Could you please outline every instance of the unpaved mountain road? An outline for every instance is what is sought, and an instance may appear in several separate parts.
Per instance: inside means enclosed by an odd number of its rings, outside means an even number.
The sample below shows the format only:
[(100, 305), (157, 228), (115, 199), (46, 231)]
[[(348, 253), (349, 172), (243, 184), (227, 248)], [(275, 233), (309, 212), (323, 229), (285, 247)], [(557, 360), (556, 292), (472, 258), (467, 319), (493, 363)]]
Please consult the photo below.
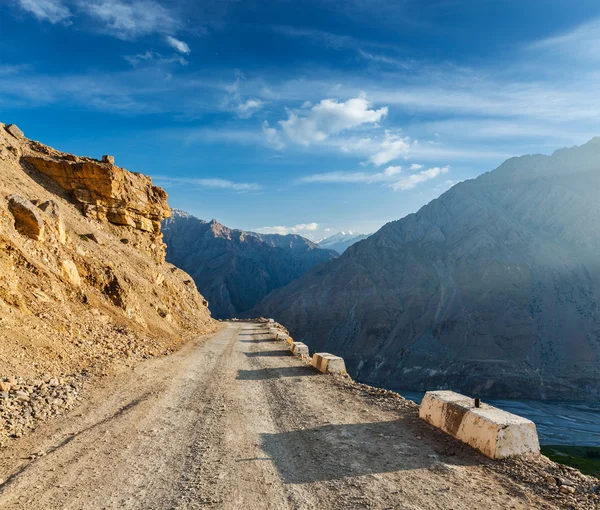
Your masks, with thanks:
[(283, 343), (272, 340), (258, 324), (230, 323), (211, 336), (196, 339), (174, 355), (149, 361), (104, 380), (90, 391), (84, 403), (70, 414), (47, 423), (0, 453), (0, 509), (170, 509), (174, 508), (263, 509), (462, 509), (555, 508), (518, 482), (489, 468), (489, 461), (418, 421), (414, 408), (396, 398), (396, 406), (346, 387), (343, 380), (317, 373), (303, 361), (292, 357)]

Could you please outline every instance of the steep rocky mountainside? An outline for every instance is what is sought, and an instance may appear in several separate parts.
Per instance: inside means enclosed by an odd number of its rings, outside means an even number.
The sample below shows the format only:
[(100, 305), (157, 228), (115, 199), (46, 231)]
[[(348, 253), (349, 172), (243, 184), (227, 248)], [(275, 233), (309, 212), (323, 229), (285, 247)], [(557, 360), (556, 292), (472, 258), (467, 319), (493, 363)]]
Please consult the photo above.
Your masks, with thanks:
[(105, 373), (113, 364), (125, 364), (175, 349), (188, 337), (216, 330), (216, 325), (190, 277), (178, 268), (164, 262), (165, 251), (159, 222), (170, 214), (165, 191), (152, 185), (150, 178), (116, 167), (109, 156), (102, 161), (65, 154), (26, 138), (16, 126), (0, 124), (0, 346), (0, 444), (4, 434), (20, 435), (31, 423), (32, 418), (46, 417), (73, 400), (81, 374)]
[(272, 290), (286, 285), (317, 264), (331, 260), (337, 256), (335, 252), (321, 249), (310, 241), (297, 235), (268, 235), (231, 229), (222, 225), (215, 220), (205, 222), (186, 213), (175, 210), (173, 216), (163, 222), (163, 229), (167, 246), (167, 260), (187, 271), (193, 278), (200, 291), (207, 298), (213, 315), (218, 318), (232, 317), (251, 308)]
[(371, 237), (349, 248), (340, 258), (319, 267), (267, 297), (253, 312), (272, 316), (288, 326), (293, 337), (310, 345), (311, 349), (324, 350), (344, 356), (352, 374), (362, 381), (394, 388), (425, 390), (447, 388), (482, 396), (598, 400), (600, 392), (600, 137), (582, 146), (557, 151), (551, 156), (535, 155), (509, 159), (496, 170), (457, 185), (412, 215), (388, 224)]
[(349, 231), (351, 232), (339, 232), (322, 240), (317, 243), (319, 247), (333, 250), (340, 254), (344, 253), (349, 247), (358, 242), (369, 237), (369, 235), (359, 234)]

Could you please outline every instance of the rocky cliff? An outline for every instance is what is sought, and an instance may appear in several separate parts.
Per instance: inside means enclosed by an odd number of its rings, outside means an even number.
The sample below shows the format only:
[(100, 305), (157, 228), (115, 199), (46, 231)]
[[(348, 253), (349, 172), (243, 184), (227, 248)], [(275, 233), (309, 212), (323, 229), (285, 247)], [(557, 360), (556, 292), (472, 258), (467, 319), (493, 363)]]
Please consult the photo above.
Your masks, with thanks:
[(274, 289), (284, 286), (316, 265), (336, 257), (336, 252), (321, 249), (309, 240), (297, 235), (269, 235), (231, 229), (214, 220), (206, 222), (180, 211), (174, 211), (173, 216), (163, 222), (163, 229), (167, 243), (167, 260), (189, 272), (203, 295), (208, 299), (210, 308), (214, 316), (220, 318), (233, 317), (249, 309)]
[(150, 178), (144, 175), (127, 171), (114, 165), (114, 158), (105, 155), (102, 161), (87, 157), (81, 157), (61, 153), (37, 142), (30, 141), (27, 145), (28, 149), (21, 158), (38, 172), (48, 177), (63, 189), (86, 217), (108, 222), (115, 225), (133, 227), (130, 231), (134, 233), (138, 230), (144, 233), (138, 239), (149, 239), (148, 249), (158, 261), (164, 261), (165, 254), (161, 231), (160, 222), (169, 216), (170, 212), (165, 191), (159, 187), (153, 186)]
[(414, 214), (388, 224), (366, 240), (350, 247), (340, 258), (319, 267), (267, 297), (253, 312), (273, 317), (287, 325), (295, 339), (306, 342), (313, 349), (330, 351), (345, 357), (350, 372), (360, 380), (387, 387), (420, 390), (449, 388), (475, 395), (524, 398), (597, 400), (600, 395), (600, 258), (600, 138), (595, 138), (585, 145), (557, 151), (551, 156), (536, 155), (510, 159), (497, 169), (478, 178), (458, 184)]
[(103, 374), (118, 366), (174, 350), (187, 338), (214, 330), (216, 325), (190, 277), (175, 266), (165, 263), (160, 221), (169, 214), (165, 191), (153, 186), (149, 178), (114, 166), (108, 157), (105, 162), (61, 153), (25, 137), (16, 126), (0, 124), (0, 346), (0, 445), (5, 435), (20, 435), (38, 418), (46, 418), (73, 403), (78, 380), (86, 374)]

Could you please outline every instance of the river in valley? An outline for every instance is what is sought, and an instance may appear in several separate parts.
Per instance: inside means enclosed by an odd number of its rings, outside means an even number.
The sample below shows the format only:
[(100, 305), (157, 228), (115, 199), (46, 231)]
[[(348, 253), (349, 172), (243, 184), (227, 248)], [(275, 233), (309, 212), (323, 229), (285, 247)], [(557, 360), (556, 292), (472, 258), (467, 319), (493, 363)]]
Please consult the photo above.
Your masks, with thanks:
[[(564, 445), (593, 446), (600, 447), (600, 403), (582, 403), (564, 402), (501, 400), (484, 400), (489, 404), (510, 412), (527, 418), (533, 421), (536, 425), (541, 445)], [(398, 393), (411, 400), (420, 403), (424, 393), (398, 390)]]

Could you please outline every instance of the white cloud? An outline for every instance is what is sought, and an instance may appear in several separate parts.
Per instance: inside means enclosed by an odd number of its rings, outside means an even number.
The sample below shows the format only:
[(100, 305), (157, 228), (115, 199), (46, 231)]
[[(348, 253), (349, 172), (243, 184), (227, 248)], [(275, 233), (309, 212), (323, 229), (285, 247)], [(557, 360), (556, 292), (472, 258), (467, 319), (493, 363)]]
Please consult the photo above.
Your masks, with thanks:
[(24, 10), (34, 15), (39, 20), (48, 21), (54, 24), (59, 22), (68, 20), (72, 15), (68, 7), (60, 0), (18, 0), (19, 6)]
[(434, 179), (440, 175), (447, 173), (449, 170), (449, 166), (444, 167), (436, 167), (421, 171), (418, 173), (410, 175), (390, 185), (390, 186), (394, 191), (403, 190), (409, 190), (415, 188), (419, 184)]
[(393, 134), (389, 131), (386, 131), (384, 139), (379, 145), (376, 152), (369, 158), (369, 161), (378, 166), (382, 165), (394, 160), (408, 152), (410, 148), (410, 139), (407, 137), (403, 137)]
[(169, 45), (175, 49), (179, 52), (184, 54), (188, 54), (191, 52), (190, 48), (187, 43), (172, 36), (168, 35), (165, 38), (168, 45)]
[(309, 232), (313, 232), (318, 230), (318, 223), (312, 222), (313, 223), (302, 224), (298, 224), (294, 226), (288, 227), (284, 226), (280, 226), (264, 227), (256, 230), (257, 232), (267, 234), (277, 234), (281, 235), (294, 234), (300, 234)]
[(223, 107), (225, 110), (234, 111), (240, 118), (245, 119), (249, 118), (255, 113), (263, 108), (266, 102), (256, 98), (242, 99), (242, 90), (245, 80), (244, 74), (236, 70), (236, 79), (233, 84), (226, 86), (227, 95), (222, 102)]
[(132, 1), (118, 0), (98, 0), (92, 1), (80, 0), (78, 5), (81, 10), (102, 23), (102, 31), (124, 40), (129, 40), (153, 33), (160, 33), (171, 32), (177, 27), (178, 23), (167, 9), (153, 0), (136, 0)]
[(207, 188), (231, 190), (239, 192), (259, 191), (263, 187), (256, 183), (236, 182), (219, 178), (176, 178), (165, 176), (155, 176), (154, 180), (163, 184), (164, 185), (173, 185), (182, 184), (189, 185), (201, 188)]
[(282, 150), (285, 146), (281, 137), (280, 133), (274, 128), (270, 127), (268, 122), (266, 120), (263, 122), (262, 129), (263, 135), (267, 146), (277, 150)]
[(419, 170), (423, 168), (423, 165), (414, 163), (412, 165), (411, 163), (410, 169), (411, 171), (415, 171)]
[(264, 106), (264, 102), (258, 99), (249, 99), (244, 102), (239, 103), (236, 108), (237, 113), (240, 118), (250, 118), (254, 113), (258, 111)]
[(332, 99), (324, 99), (307, 111), (303, 109), (298, 111), (288, 110), (288, 120), (278, 121), (287, 138), (296, 143), (306, 145), (317, 142), (322, 142), (331, 136), (346, 130), (358, 127), (363, 124), (376, 124), (388, 114), (388, 107), (383, 107), (378, 110), (370, 109), (371, 103), (361, 96), (342, 102)]

